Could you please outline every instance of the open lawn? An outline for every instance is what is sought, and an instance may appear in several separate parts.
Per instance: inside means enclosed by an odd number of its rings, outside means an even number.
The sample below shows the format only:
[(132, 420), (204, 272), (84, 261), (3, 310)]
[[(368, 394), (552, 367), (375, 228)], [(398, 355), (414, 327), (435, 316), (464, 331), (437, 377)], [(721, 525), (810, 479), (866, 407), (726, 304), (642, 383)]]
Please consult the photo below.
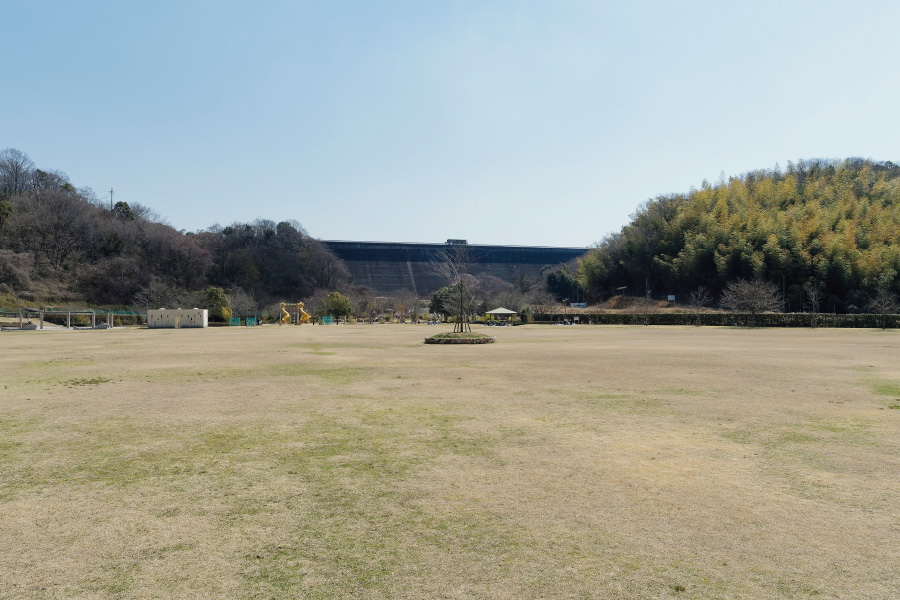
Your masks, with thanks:
[(423, 338), (441, 329), (422, 325), (339, 326), (170, 330), (0, 332), (0, 598), (900, 598), (900, 333), (869, 330), (765, 330), (698, 328), (532, 326), (491, 330), (495, 345), (423, 345)]

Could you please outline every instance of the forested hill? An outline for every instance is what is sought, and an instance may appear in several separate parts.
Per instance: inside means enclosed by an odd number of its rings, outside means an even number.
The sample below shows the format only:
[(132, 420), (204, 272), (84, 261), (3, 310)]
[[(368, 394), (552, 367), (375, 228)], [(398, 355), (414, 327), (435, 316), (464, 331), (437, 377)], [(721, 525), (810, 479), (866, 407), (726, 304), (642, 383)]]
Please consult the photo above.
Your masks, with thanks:
[(111, 207), (88, 188), (76, 188), (62, 171), (37, 168), (24, 152), (9, 148), (0, 151), (0, 308), (23, 304), (36, 305), (84, 303), (126, 306), (173, 306), (202, 304), (203, 291), (215, 286), (227, 290), (233, 304), (246, 310), (280, 300), (304, 298), (319, 289), (336, 289), (348, 283), (349, 275), (342, 263), (319, 242), (309, 236), (298, 223), (261, 220), (222, 227), (216, 226), (200, 232), (182, 232), (165, 223), (148, 207), (120, 202)]
[(900, 286), (900, 165), (853, 158), (844, 160), (814, 160), (789, 163), (785, 169), (755, 171), (711, 185), (704, 181), (700, 189), (650, 200), (641, 206), (621, 232), (607, 237), (579, 263), (579, 282), (595, 300), (625, 292), (644, 296), (648, 285), (652, 295), (678, 294), (682, 299), (700, 286), (706, 286), (714, 295), (735, 278), (768, 280), (786, 291), (786, 310), (802, 311), (805, 285), (817, 286), (825, 293), (822, 310), (842, 312), (860, 311), (881, 287), (897, 294)]

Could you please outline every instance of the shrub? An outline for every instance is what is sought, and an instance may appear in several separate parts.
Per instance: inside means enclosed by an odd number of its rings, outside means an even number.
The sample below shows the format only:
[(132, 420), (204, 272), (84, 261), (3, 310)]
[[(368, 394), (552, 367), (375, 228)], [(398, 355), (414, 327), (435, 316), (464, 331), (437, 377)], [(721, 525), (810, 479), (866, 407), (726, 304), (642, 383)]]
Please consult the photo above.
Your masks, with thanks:
[(900, 328), (900, 314), (881, 315), (875, 314), (789, 313), (763, 313), (759, 314), (714, 312), (710, 313), (641, 313), (635, 312), (613, 313), (589, 313), (585, 314), (570, 312), (537, 314), (536, 321), (547, 323), (563, 322), (567, 318), (570, 322), (578, 315), (580, 324), (631, 325), (704, 325), (709, 326), (812, 327), (814, 322), (816, 327), (849, 328), (882, 328), (882, 318), (886, 328)]
[(628, 297), (617, 295), (608, 299), (606, 303), (606, 308), (614, 310), (627, 308), (630, 307), (634, 300), (634, 297)]
[(203, 308), (209, 309), (209, 315), (211, 319), (226, 321), (230, 318), (231, 313), (229, 306), (229, 299), (222, 288), (214, 286), (209, 286), (203, 293)]
[(325, 300), (326, 314), (330, 315), (336, 320), (352, 314), (352, 303), (349, 298), (335, 291), (329, 294)]

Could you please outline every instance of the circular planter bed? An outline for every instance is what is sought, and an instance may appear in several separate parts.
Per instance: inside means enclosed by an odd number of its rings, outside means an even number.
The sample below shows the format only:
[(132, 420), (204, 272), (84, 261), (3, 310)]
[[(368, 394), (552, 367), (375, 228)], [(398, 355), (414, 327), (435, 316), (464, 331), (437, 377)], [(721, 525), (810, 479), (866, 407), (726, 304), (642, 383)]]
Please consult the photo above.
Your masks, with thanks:
[(425, 338), (425, 344), (479, 344), (494, 343), (497, 338), (481, 333), (477, 333), (465, 332), (463, 333), (441, 333)]

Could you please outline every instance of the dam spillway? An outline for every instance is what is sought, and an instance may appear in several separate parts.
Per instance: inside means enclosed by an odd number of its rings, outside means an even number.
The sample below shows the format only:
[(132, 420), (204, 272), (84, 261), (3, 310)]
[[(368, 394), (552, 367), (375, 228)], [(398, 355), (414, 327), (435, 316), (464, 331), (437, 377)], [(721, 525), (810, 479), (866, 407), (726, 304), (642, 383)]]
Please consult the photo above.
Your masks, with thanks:
[[(360, 285), (385, 294), (389, 294), (402, 290), (409, 290), (423, 298), (449, 283), (434, 271), (434, 263), (440, 261), (439, 252), (465, 240), (450, 240), (443, 244), (378, 242), (322, 241), (324, 245), (345, 263), (353, 279), (353, 285)], [(481, 245), (467, 244), (468, 249), (474, 260), (470, 273), (475, 276), (490, 275), (511, 283), (516, 282), (521, 276), (540, 276), (544, 269), (566, 263), (585, 254), (588, 248)]]

